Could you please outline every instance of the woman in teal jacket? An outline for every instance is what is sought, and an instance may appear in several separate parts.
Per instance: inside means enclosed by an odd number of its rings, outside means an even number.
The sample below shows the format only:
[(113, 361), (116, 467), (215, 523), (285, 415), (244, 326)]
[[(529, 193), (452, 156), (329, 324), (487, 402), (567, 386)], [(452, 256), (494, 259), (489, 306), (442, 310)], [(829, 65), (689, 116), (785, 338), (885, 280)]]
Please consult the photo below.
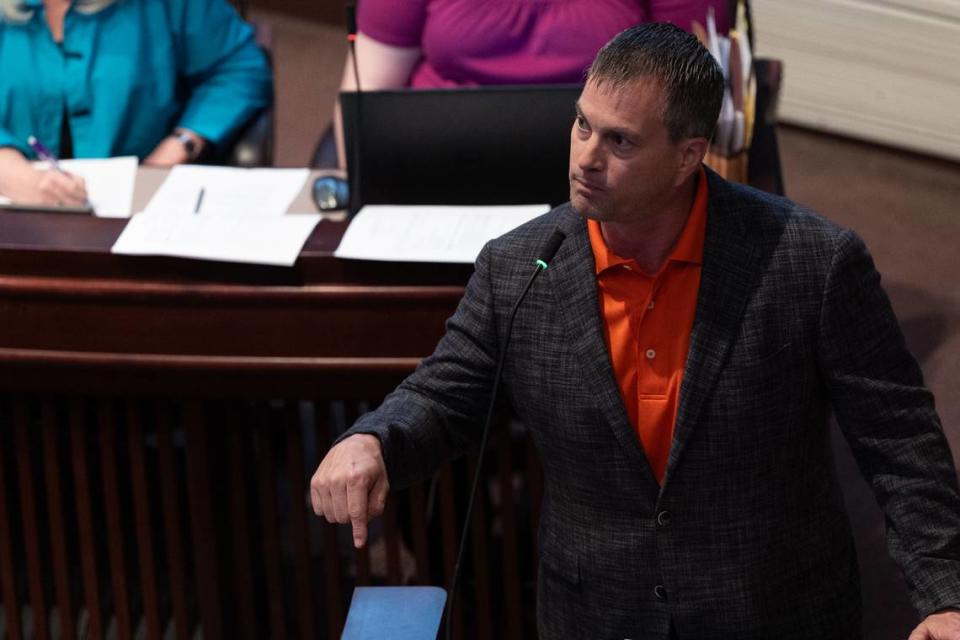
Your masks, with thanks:
[(16, 201), (75, 204), (86, 198), (79, 178), (33, 168), (29, 161), (35, 157), (26, 140), (32, 135), (59, 157), (93, 158), (135, 154), (146, 164), (169, 166), (195, 159), (207, 145), (221, 145), (272, 98), (272, 74), (249, 26), (225, 0), (0, 0), (0, 193)]

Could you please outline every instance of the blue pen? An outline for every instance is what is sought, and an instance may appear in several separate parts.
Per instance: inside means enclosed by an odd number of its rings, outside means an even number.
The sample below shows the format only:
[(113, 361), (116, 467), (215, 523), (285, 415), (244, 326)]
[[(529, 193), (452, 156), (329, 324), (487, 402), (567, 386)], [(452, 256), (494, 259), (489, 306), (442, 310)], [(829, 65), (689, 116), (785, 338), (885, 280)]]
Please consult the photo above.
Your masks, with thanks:
[[(28, 144), (34, 151), (40, 160), (49, 163), (52, 169), (64, 175), (68, 175), (59, 164), (57, 159), (36, 137), (31, 135), (27, 140)], [(84, 207), (91, 207), (89, 200), (84, 200)]]

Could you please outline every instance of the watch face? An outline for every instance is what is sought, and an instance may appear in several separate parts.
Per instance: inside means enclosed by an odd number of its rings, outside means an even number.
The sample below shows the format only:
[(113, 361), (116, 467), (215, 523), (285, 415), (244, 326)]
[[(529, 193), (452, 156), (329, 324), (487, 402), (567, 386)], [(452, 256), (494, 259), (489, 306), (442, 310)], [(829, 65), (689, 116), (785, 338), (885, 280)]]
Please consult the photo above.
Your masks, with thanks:
[(331, 176), (317, 178), (313, 185), (313, 195), (314, 201), (319, 210), (324, 211), (343, 209), (347, 207), (349, 200), (348, 186), (345, 180)]
[(176, 136), (177, 140), (182, 143), (190, 159), (194, 158), (197, 147), (195, 140), (187, 134), (181, 133)]

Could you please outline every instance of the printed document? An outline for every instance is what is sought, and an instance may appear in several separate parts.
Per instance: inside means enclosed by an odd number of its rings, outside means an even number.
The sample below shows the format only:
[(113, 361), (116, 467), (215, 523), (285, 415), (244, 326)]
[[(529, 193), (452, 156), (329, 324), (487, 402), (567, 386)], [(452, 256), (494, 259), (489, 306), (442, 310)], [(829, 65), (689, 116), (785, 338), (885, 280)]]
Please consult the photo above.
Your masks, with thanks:
[(550, 210), (549, 205), (494, 206), (370, 205), (363, 207), (352, 220), (334, 255), (340, 258), (388, 261), (434, 262), (453, 263), (473, 263), (485, 243)]
[(132, 255), (157, 255), (221, 261), (289, 266), (294, 264), (305, 242), (321, 218), (320, 214), (293, 214), (280, 216), (256, 217), (187, 214), (168, 212), (139, 213), (132, 217), (112, 248), (112, 253)]
[(188, 165), (178, 165), (173, 168), (144, 210), (148, 212), (168, 212), (196, 213), (204, 216), (213, 215), (227, 215), (236, 217), (267, 216), (280, 216), (286, 212), (303, 187), (309, 174), (309, 169), (272, 169), (268, 168), (246, 169), (227, 167)]

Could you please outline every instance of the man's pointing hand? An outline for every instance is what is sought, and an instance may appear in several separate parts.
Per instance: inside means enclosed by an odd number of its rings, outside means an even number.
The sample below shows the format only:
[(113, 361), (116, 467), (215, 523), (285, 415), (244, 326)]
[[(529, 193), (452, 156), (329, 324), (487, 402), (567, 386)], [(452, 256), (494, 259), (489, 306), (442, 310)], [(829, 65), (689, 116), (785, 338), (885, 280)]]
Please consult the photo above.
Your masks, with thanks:
[(367, 434), (359, 434), (349, 437), (332, 447), (320, 464), (311, 481), (311, 499), (314, 512), (331, 522), (352, 523), (354, 544), (357, 549), (363, 547), (367, 539), (367, 521), (382, 514), (389, 489), (389, 484), (378, 438)]

